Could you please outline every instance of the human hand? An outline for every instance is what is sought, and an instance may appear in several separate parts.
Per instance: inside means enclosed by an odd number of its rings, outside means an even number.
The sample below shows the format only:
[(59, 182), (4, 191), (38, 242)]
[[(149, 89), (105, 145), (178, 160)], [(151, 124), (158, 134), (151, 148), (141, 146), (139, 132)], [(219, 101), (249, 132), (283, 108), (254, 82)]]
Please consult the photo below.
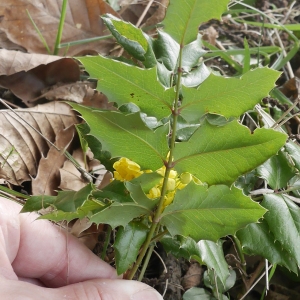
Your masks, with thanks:
[(0, 196), (0, 298), (4, 300), (8, 299), (19, 300), (49, 299), (54, 300), (60, 299), (101, 300), (160, 300), (164, 299), (154, 289), (140, 282), (119, 279), (114, 269), (106, 263), (101, 260), (89, 250), (74, 237), (70, 235), (66, 238), (66, 233), (58, 227), (45, 220), (36, 220), (37, 214), (19, 214), (21, 206)]

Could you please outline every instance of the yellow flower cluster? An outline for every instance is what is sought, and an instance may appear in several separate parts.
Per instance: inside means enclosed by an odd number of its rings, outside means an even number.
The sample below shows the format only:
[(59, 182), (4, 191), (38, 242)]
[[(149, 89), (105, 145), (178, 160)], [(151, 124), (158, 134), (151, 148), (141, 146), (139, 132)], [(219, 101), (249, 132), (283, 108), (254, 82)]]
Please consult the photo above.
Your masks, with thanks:
[[(124, 157), (113, 164), (114, 172), (114, 179), (121, 181), (129, 181), (140, 176), (145, 172), (147, 173), (152, 172), (148, 170), (144, 171), (140, 171), (140, 166), (136, 163)], [(171, 170), (169, 176), (167, 184), (167, 192), (165, 196), (164, 203), (164, 207), (168, 206), (169, 204), (173, 202), (177, 189), (180, 190), (184, 188), (192, 179), (192, 175), (189, 173), (183, 173), (179, 176), (175, 170)], [(164, 178), (162, 178), (159, 183), (149, 190), (147, 197), (150, 199), (154, 199), (160, 197)], [(165, 176), (166, 167), (164, 166), (155, 171), (163, 177)]]
[[(167, 184), (167, 192), (165, 196), (164, 203), (164, 207), (168, 206), (169, 204), (173, 202), (176, 192), (177, 189), (181, 190), (182, 189), (192, 180), (192, 177), (190, 173), (182, 173), (179, 177), (178, 174), (175, 170), (171, 170), (169, 176)], [(148, 198), (152, 199), (157, 198), (161, 196), (161, 191), (164, 179), (162, 178), (160, 181), (157, 185), (150, 189), (149, 193), (147, 195)], [(165, 174), (166, 168), (164, 165), (163, 167), (157, 170), (156, 172), (162, 176), (166, 175)]]
[(142, 175), (144, 173), (140, 170), (140, 166), (134, 162), (124, 157), (121, 158), (121, 159), (117, 161), (113, 164), (113, 168), (115, 169), (114, 174), (114, 178), (120, 181), (129, 181)]

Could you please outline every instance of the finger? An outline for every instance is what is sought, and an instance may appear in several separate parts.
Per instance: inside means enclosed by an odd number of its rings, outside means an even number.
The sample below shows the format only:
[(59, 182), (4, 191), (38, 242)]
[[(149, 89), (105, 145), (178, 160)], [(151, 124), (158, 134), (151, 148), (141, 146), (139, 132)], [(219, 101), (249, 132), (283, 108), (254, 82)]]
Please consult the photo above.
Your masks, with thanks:
[[(8, 230), (3, 233), (5, 237), (6, 247), (13, 256), (10, 254), (9, 258), (18, 277), (38, 278), (46, 285), (50, 287), (56, 287), (96, 278), (117, 278), (116, 271), (110, 266), (104, 262), (95, 255), (74, 237), (65, 233), (62, 229), (45, 220), (36, 220), (37, 214), (17, 214), (20, 210), (20, 206), (6, 199), (0, 198), (0, 202), (3, 216), (11, 222), (14, 218), (13, 226), (8, 226)], [(13, 231), (14, 235), (10, 235)], [(2, 223), (5, 218), (2, 218)]]
[(1, 299), (25, 299), (38, 300), (42, 299), (47, 300), (59, 299), (86, 300), (121, 300), (163, 300), (162, 296), (156, 291), (150, 287), (142, 283), (134, 281), (116, 280), (110, 280), (100, 279), (98, 280), (91, 280), (55, 289), (45, 288), (33, 285), (29, 283), (17, 281), (0, 281), (0, 293)]

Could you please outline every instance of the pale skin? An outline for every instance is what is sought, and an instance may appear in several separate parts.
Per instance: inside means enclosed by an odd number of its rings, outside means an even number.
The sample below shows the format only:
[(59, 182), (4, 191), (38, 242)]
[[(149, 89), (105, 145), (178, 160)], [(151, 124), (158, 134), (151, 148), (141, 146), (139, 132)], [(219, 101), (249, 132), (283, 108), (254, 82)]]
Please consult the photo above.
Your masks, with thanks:
[(163, 299), (155, 290), (140, 282), (123, 280), (119, 278), (113, 268), (101, 260), (74, 237), (70, 235), (66, 238), (65, 231), (45, 220), (35, 220), (37, 216), (33, 214), (19, 214), (21, 206), (0, 196), (0, 299), (5, 300), (11, 299), (18, 300), (57, 300), (61, 299), (76, 300), (157, 300)]

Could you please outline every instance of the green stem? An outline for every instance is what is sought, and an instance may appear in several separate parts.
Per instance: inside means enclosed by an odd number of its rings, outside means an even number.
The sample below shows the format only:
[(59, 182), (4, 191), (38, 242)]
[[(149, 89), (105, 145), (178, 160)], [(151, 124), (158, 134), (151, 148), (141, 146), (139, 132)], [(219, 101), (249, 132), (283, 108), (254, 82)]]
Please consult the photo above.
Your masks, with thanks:
[[(181, 84), (182, 68), (182, 51), (183, 47), (181, 44), (179, 55), (178, 73), (177, 78), (176, 87), (176, 91), (172, 113), (171, 134), (170, 145), (170, 149), (168, 161), (165, 163), (166, 169), (163, 183), (162, 187), (160, 200), (157, 208), (148, 234), (145, 242), (135, 264), (128, 275), (128, 279), (132, 279), (139, 267), (152, 241), (153, 237), (157, 231), (161, 216), (164, 210), (164, 205), (165, 197), (167, 193), (167, 185), (170, 172), (173, 167), (173, 154), (175, 146), (176, 136), (177, 121), (179, 113), (179, 100)], [(148, 255), (152, 255), (153, 248), (152, 246), (152, 251), (148, 251)]]
[[(273, 265), (268, 277), (268, 282), (270, 282), (276, 270), (277, 264), (275, 264)], [(265, 287), (262, 293), (260, 300), (263, 300), (266, 292), (266, 287)]]
[(36, 24), (30, 14), (28, 10), (26, 9), (27, 14), (30, 20), (34, 27), (37, 32), (40, 39), (47, 51), (49, 55), (51, 55), (51, 51), (44, 37)]
[(111, 234), (112, 230), (111, 226), (107, 225), (108, 227), (106, 231), (106, 235), (104, 244), (103, 249), (101, 255), (101, 259), (104, 260), (106, 255), (107, 250), (110, 239)]
[(60, 20), (57, 33), (54, 49), (53, 54), (56, 55), (58, 54), (60, 43), (62, 36), (63, 29), (65, 20), (67, 6), (68, 0), (63, 0), (61, 14)]
[(111, 38), (114, 36), (110, 35), (106, 35), (104, 36), (95, 37), (91, 38), (85, 39), (69, 42), (59, 44), (58, 48), (62, 48), (74, 46), (84, 44), (92, 42), (95, 42)]
[(246, 261), (243, 253), (241, 244), (239, 240), (236, 236), (232, 236), (233, 240), (235, 244), (235, 248), (239, 257), (241, 264), (241, 266), (244, 272), (246, 273)]
[(143, 266), (141, 270), (140, 274), (138, 278), (138, 281), (142, 281), (143, 278), (147, 267), (149, 263), (151, 256), (153, 252), (155, 244), (151, 244), (149, 248), (143, 264)]

